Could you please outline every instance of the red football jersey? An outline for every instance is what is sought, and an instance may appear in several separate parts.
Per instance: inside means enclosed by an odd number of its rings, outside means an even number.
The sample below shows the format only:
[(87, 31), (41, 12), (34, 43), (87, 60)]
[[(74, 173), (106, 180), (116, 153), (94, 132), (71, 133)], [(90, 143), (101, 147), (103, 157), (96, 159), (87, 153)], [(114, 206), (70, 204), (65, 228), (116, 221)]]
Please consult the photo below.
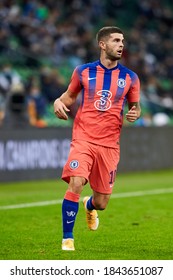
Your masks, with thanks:
[(81, 92), (82, 96), (82, 100), (74, 121), (72, 139), (78, 139), (91, 142), (100, 145), (114, 148), (119, 140), (120, 136), (120, 133), (123, 121), (123, 113), (126, 100), (129, 102), (139, 102), (140, 98), (140, 83), (137, 74), (126, 67), (118, 63), (118, 65), (111, 69), (107, 69), (99, 60), (92, 63), (89, 63), (76, 67), (73, 73), (68, 89), (75, 94)]

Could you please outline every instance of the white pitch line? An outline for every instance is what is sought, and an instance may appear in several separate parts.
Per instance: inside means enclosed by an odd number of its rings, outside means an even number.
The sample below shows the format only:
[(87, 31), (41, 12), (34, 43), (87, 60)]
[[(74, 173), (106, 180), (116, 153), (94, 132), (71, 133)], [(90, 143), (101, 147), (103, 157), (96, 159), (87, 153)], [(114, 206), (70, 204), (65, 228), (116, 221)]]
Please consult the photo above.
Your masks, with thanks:
[[(157, 189), (145, 191), (127, 192), (123, 193), (113, 194), (112, 193), (111, 198), (120, 198), (133, 197), (149, 195), (155, 195), (160, 194), (173, 193), (173, 188), (169, 188), (167, 189)], [(62, 203), (62, 199), (57, 199), (59, 200), (54, 200), (35, 202), (27, 203), (10, 205), (2, 206), (0, 206), (0, 210), (15, 209), (24, 208), (35, 207), (46, 206), (50, 205), (61, 204)], [(79, 200), (81, 201), (84, 199), (82, 198)]]

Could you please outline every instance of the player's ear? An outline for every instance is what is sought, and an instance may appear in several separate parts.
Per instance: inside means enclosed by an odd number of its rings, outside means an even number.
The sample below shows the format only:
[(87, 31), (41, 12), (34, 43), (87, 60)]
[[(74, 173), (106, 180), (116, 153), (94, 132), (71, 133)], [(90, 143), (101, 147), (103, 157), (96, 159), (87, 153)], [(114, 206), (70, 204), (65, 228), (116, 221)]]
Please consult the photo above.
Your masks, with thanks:
[(99, 47), (104, 50), (105, 50), (105, 42), (103, 41), (99, 41)]

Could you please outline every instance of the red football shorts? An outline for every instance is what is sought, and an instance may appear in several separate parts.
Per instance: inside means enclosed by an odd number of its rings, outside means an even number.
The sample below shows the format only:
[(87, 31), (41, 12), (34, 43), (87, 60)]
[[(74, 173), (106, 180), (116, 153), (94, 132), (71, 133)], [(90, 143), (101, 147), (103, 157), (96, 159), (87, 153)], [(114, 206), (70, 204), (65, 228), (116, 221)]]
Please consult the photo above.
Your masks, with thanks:
[(62, 179), (68, 183), (69, 183), (71, 177), (79, 176), (80, 177), (84, 177), (89, 183), (91, 188), (95, 191), (104, 194), (111, 194), (113, 188), (116, 175), (117, 166), (119, 161), (120, 153), (120, 147), (118, 142), (115, 148), (111, 148), (97, 145), (86, 141), (74, 140), (71, 144), (69, 156), (67, 161), (63, 169)]

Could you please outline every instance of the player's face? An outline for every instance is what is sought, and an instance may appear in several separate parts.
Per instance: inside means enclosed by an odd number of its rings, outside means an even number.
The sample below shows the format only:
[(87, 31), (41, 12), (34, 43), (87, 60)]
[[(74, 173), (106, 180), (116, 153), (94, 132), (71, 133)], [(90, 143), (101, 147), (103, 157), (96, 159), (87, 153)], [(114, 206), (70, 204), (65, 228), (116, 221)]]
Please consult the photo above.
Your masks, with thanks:
[(107, 41), (105, 41), (105, 54), (106, 58), (107, 58), (113, 61), (118, 60), (121, 58), (123, 52), (124, 44), (124, 38), (123, 34), (117, 33), (111, 33)]

